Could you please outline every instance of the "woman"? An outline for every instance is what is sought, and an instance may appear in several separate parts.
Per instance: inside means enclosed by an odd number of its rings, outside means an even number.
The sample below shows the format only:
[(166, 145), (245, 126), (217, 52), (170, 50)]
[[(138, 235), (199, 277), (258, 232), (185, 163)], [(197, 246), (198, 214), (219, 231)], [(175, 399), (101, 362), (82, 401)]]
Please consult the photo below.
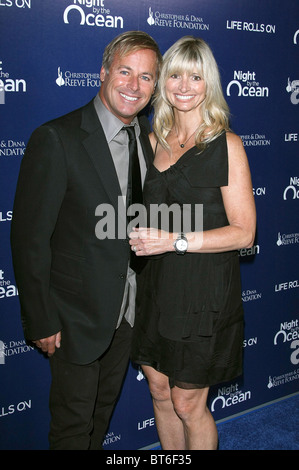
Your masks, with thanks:
[(145, 204), (149, 214), (155, 204), (177, 204), (181, 207), (190, 204), (193, 228), (199, 203), (203, 208), (203, 225), (200, 231), (192, 229), (182, 235), (170, 227), (169, 232), (161, 226), (135, 229), (131, 235), (130, 245), (138, 256), (148, 256), (149, 260), (138, 281), (132, 360), (141, 365), (148, 380), (152, 396), (157, 428), (162, 448), (175, 450), (216, 449), (218, 442), (216, 425), (207, 407), (209, 386), (233, 379), (242, 373), (243, 314), (238, 254), (238, 249), (252, 246), (255, 235), (255, 208), (249, 167), (241, 139), (229, 130), (227, 105), (223, 96), (217, 64), (209, 47), (203, 40), (188, 36), (180, 39), (165, 53), (163, 66), (155, 100), (154, 130), (151, 140), (155, 155), (154, 163), (148, 172), (144, 188)]

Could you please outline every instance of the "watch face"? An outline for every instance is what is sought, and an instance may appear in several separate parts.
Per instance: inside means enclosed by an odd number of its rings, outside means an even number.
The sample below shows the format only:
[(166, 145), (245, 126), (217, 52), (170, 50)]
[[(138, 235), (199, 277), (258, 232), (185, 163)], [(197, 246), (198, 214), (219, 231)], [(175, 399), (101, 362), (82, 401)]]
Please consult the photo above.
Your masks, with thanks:
[(179, 251), (183, 251), (187, 250), (188, 245), (186, 240), (182, 239), (181, 239), (176, 242), (176, 247)]

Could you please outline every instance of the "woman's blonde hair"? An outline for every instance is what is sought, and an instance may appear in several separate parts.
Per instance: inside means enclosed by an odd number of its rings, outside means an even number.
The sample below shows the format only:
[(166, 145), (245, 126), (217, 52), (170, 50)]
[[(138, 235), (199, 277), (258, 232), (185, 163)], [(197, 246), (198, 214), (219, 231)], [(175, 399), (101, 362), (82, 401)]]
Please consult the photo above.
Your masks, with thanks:
[(169, 146), (166, 140), (169, 133), (174, 127), (174, 116), (173, 109), (166, 96), (166, 92), (165, 88), (166, 82), (173, 74), (181, 74), (186, 72), (192, 74), (196, 71), (205, 80), (206, 88), (206, 97), (201, 106), (201, 114), (203, 121), (196, 131), (195, 138), (195, 142), (198, 148), (203, 149), (205, 145), (213, 140), (217, 137), (225, 130), (229, 130), (229, 109), (223, 94), (218, 67), (212, 52), (208, 45), (204, 40), (190, 36), (185, 36), (173, 44), (163, 56), (163, 63), (160, 77), (153, 103), (155, 112), (154, 114), (153, 127), (154, 132), (158, 141), (165, 149), (169, 150)]

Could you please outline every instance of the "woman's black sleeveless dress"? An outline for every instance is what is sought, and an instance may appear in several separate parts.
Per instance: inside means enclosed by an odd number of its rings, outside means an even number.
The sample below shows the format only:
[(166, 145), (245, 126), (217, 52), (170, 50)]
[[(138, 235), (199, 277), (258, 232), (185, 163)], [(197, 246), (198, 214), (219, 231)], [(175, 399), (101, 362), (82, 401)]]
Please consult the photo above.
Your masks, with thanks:
[[(137, 277), (136, 316), (133, 337), (131, 360), (138, 364), (149, 365), (168, 376), (170, 385), (185, 388), (201, 388), (227, 381), (242, 374), (243, 313), (238, 251), (217, 253), (186, 253), (182, 255), (173, 252), (150, 257), (144, 269)], [(144, 187), (144, 199), (148, 215), (150, 211), (150, 205), (167, 204), (192, 205), (191, 215), (194, 223), (197, 204), (203, 204), (203, 231), (228, 225), (220, 188), (228, 184), (228, 161), (226, 132), (215, 139), (201, 154), (196, 147), (189, 150), (172, 166), (164, 172), (159, 172), (153, 164), (148, 171)]]

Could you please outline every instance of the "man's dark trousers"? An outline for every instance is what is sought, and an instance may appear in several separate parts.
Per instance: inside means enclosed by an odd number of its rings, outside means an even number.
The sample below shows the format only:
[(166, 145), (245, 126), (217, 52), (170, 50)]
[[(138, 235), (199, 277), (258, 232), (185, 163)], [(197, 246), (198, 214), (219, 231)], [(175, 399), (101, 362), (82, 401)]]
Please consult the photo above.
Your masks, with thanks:
[(110, 418), (119, 395), (129, 360), (132, 328), (124, 319), (116, 331), (108, 350), (97, 360), (87, 365), (76, 365), (61, 360), (53, 355), (50, 359), (52, 382), (50, 393), (50, 411), (52, 415), (49, 437), (50, 449), (55, 450), (101, 450), (103, 439), (108, 427)]

